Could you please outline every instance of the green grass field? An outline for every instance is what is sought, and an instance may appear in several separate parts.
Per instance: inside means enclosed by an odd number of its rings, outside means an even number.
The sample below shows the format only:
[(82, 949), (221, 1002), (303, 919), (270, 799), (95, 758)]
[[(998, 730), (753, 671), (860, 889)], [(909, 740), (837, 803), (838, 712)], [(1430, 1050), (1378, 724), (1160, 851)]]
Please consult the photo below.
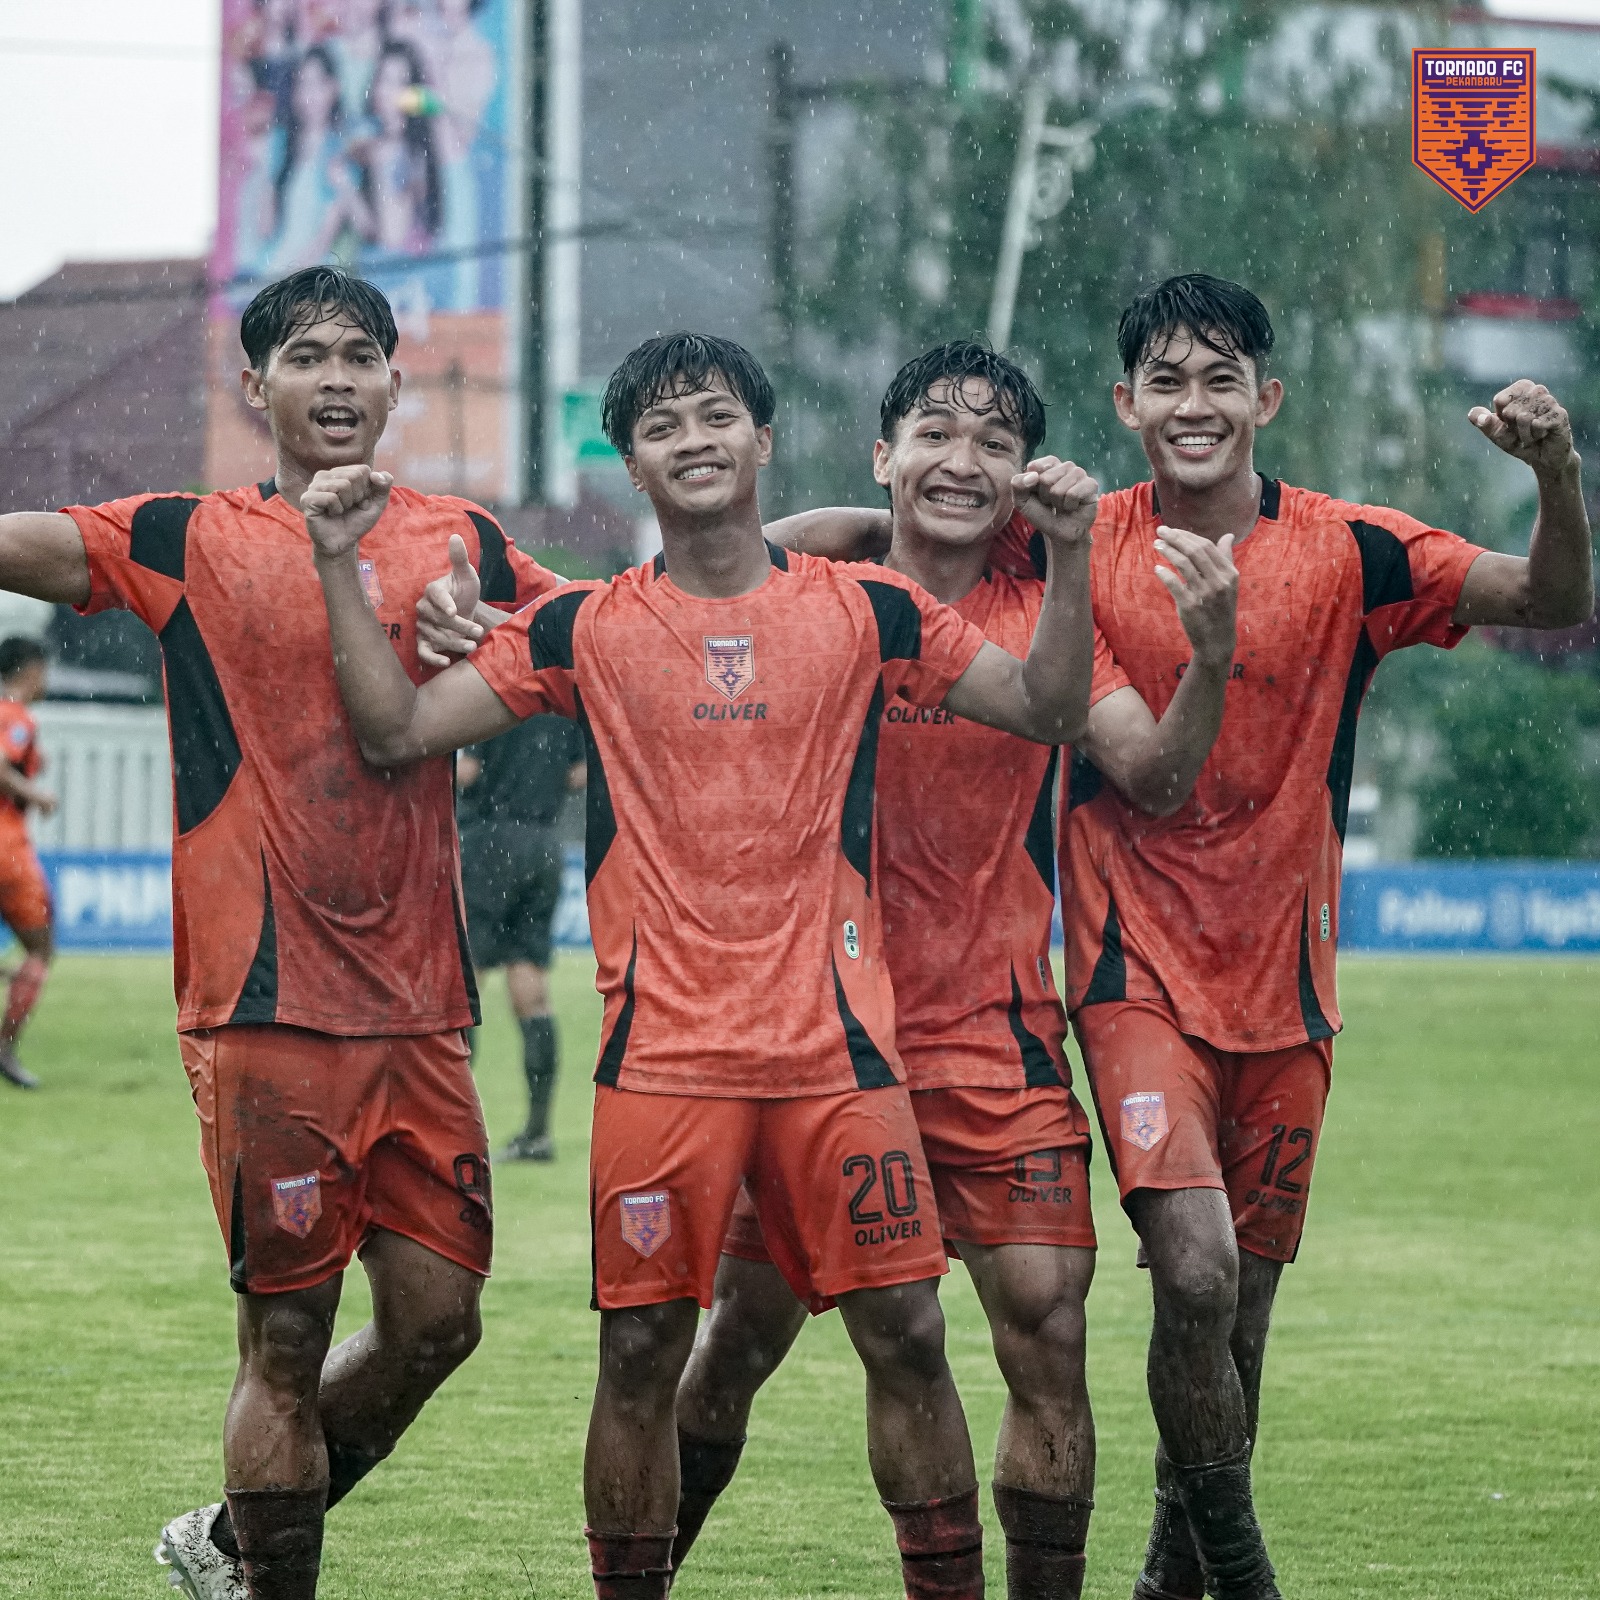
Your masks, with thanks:
[[(1266, 1374), (1258, 1501), (1289, 1600), (1377, 1597), (1600, 1599), (1600, 972), (1595, 963), (1346, 962), (1346, 1023), (1303, 1259), (1287, 1273)], [(0, 1241), (0, 1595), (133, 1599), (167, 1593), (148, 1552), (163, 1520), (218, 1493), (220, 1418), (233, 1367), (232, 1302), (174, 1042), (168, 967), (158, 960), (73, 958), (61, 961), (26, 1045), (46, 1089), (0, 1096), (7, 1185)], [(563, 956), (555, 978), (567, 1056), (557, 1166), (498, 1172), (498, 1269), (485, 1297), (486, 1341), (381, 1470), (332, 1519), (321, 1593), (330, 1600), (458, 1600), (521, 1596), (576, 1600), (588, 1595), (578, 1471), (595, 1358), (585, 1214), (586, 1085), (599, 1016), (587, 957)], [(678, 1595), (895, 1596), (893, 1544), (865, 1467), (859, 1376), (835, 1316), (814, 1324), (759, 1404), (744, 1467), (701, 1541)], [(1142, 1387), (1148, 1292), (1100, 1156), (1096, 1156), (1101, 1264), (1091, 1303), (1091, 1375), (1102, 1461), (1087, 1593), (1124, 1600), (1143, 1548), (1153, 1431)], [(945, 1285), (951, 1352), (981, 1461), (991, 1452), (1002, 1394), (976, 1304), (959, 1266)], [(480, 1077), (492, 1131), (502, 1138), (520, 1118), (520, 1083), (502, 991), (491, 983)], [(988, 1506), (991, 1594), (1004, 1594), (999, 1541)], [(359, 1272), (348, 1285), (344, 1324), (364, 1315)]]

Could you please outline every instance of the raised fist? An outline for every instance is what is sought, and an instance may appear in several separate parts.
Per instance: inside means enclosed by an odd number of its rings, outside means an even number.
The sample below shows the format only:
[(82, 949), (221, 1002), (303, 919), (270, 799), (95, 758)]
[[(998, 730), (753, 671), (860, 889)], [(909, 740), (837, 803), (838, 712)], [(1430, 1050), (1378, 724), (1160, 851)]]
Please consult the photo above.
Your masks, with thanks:
[(319, 471), (301, 497), (301, 510), (318, 559), (335, 559), (354, 551), (362, 537), (376, 525), (387, 506), (394, 476), (361, 463)]
[(1567, 411), (1543, 385), (1521, 378), (1495, 394), (1492, 408), (1476, 407), (1468, 412), (1469, 422), (1503, 451), (1525, 462), (1537, 472), (1554, 472), (1565, 466), (1574, 454), (1571, 427)]

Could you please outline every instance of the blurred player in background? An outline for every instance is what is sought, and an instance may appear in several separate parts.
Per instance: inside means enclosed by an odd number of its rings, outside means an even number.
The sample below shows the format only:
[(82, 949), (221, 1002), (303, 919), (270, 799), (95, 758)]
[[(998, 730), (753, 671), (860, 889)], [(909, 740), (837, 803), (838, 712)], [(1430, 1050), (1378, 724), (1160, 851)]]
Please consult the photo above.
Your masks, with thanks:
[(16, 1053), (18, 1039), (41, 994), (53, 953), (53, 910), (50, 890), (27, 829), (27, 813), (34, 808), (47, 817), (56, 809), (56, 796), (36, 781), (44, 763), (37, 746), (36, 725), (30, 708), (45, 694), (47, 659), (43, 645), (30, 637), (14, 636), (0, 642), (0, 805), (0, 914), (23, 950), (23, 960), (10, 977), (4, 1015), (0, 1025), (0, 1076), (21, 1089), (37, 1088), (39, 1079), (21, 1065)]
[[(1096, 1450), (1085, 1375), (1084, 1304), (1095, 1262), (1088, 1184), (1089, 1125), (1070, 1087), (1066, 1015), (1048, 968), (1055, 881), (1055, 801), (1061, 752), (946, 715), (889, 706), (880, 727), (880, 881), (886, 955), (896, 994), (896, 1035), (935, 1189), (942, 1235), (971, 1271), (1009, 1394), (996, 1451), (993, 1497), (1006, 1541), (1010, 1600), (1072, 1600), (1082, 1589)], [(885, 561), (978, 624), (992, 642), (1014, 651), (1033, 631), (1044, 574), (1011, 577), (990, 567), (989, 553), (1013, 516), (1012, 478), (1044, 441), (1044, 404), (1024, 371), (980, 344), (947, 343), (906, 364), (884, 396), (873, 470), (893, 502)], [(771, 1262), (747, 1197), (742, 1196), (717, 1277), (715, 1301), (679, 1388), (681, 1479), (675, 1570), (738, 1463), (754, 1395), (790, 1349), (806, 1311)], [(1100, 649), (1084, 743), (1128, 781), (1175, 804), (1215, 735), (1232, 647), (1235, 575), (1227, 554), (1195, 540), (1191, 551), (1205, 578), (1173, 590), (1197, 653), (1188, 688), (1159, 726)], [(823, 510), (773, 524), (772, 537), (843, 556), (881, 534), (876, 515)]]
[(1452, 648), (1473, 624), (1566, 628), (1588, 618), (1594, 602), (1590, 537), (1568, 416), (1545, 389), (1521, 380), (1470, 413), (1471, 424), (1534, 471), (1539, 507), (1528, 558), (1492, 553), (1389, 508), (1351, 504), (1258, 475), (1252, 456), (1256, 430), (1273, 421), (1285, 389), (1266, 369), (1274, 334), (1263, 303), (1244, 287), (1197, 274), (1170, 279), (1131, 303), (1119, 323), (1118, 417), (1141, 438), (1153, 480), (1101, 499), (1092, 562), (1095, 617), (1120, 670), (1158, 715), (1182, 692), (1192, 671), (1190, 646), (1162, 591), (1199, 574), (1191, 539), (1232, 546), (1239, 575), (1237, 634), (1221, 731), (1190, 796), (1161, 820), (1130, 803), (1112, 768), (1078, 767), (1064, 845), (1068, 996), (1125, 1208), (1138, 1232), (1155, 1291), (1148, 1388), (1160, 1434), (1155, 1517), (1138, 1600), (1271, 1600), (1279, 1593), (1253, 1508), (1250, 1469), (1271, 1308), (1281, 1272), (1299, 1247), (1340, 1019), (1334, 985), (1340, 872), (1358, 709), (1381, 657), (1418, 642)]
[[(319, 470), (372, 460), (400, 390), (393, 312), (379, 290), (334, 268), (309, 268), (262, 290), (243, 314), (244, 397), (271, 427), (276, 473), (262, 484), (206, 495), (141, 496), (92, 507), (0, 517), (0, 585), (88, 612), (123, 606), (154, 629), (162, 647), (174, 777), (174, 958), (180, 1046), (202, 1126), (201, 1150), (238, 1300), (239, 1367), (224, 1430), (226, 1500), (174, 1520), (156, 1551), (190, 1600), (310, 1600), (316, 1591), (325, 1512), (388, 1455), (431, 1394), (475, 1347), (493, 1233), (486, 1140), (463, 1035), (478, 1013), (460, 897), (450, 762), (439, 758), (387, 774), (365, 764), (340, 704), (300, 497)], [(413, 606), (447, 558), (452, 533), (464, 540), (486, 590), (515, 605), (560, 583), (514, 548), (491, 517), (466, 501), (396, 489), (357, 561), (361, 596), (388, 651), (414, 660)], [(373, 1322), (329, 1350), (344, 1270), (358, 1250), (372, 1288)]]
[[(548, 1125), (558, 1072), (558, 1036), (549, 996), (552, 924), (562, 882), (563, 850), (555, 826), (569, 793), (583, 786), (585, 770), (582, 737), (570, 719), (534, 716), (494, 740), (461, 753), (456, 762), (464, 896), (474, 960), (479, 972), (504, 966), (509, 1000), (521, 1033), (529, 1107), (525, 1127), (497, 1157), (501, 1160), (549, 1162), (555, 1158)], [(466, 561), (464, 544), (451, 557)]]
[[(946, 1269), (918, 1135), (898, 1058), (874, 882), (875, 772), (883, 705), (938, 707), (1055, 745), (1081, 731), (1093, 662), (1084, 543), (1097, 489), (1079, 468), (1047, 458), (1006, 476), (1050, 542), (1050, 570), (1025, 663), (986, 641), (977, 627), (896, 572), (793, 556), (763, 540), (756, 487), (771, 448), (772, 388), (752, 357), (729, 342), (679, 334), (646, 342), (612, 376), (603, 407), (608, 433), (658, 517), (664, 554), (608, 583), (579, 583), (501, 623), (469, 659), (418, 689), (362, 601), (355, 545), (384, 509), (388, 482), (359, 467), (319, 476), (306, 499), (346, 702), (370, 760), (406, 762), (496, 734), (521, 717), (554, 710), (580, 721), (590, 758), (589, 903), (605, 1016), (595, 1107), (591, 1188), (601, 1360), (584, 1473), (592, 1565), (599, 1600), (660, 1600), (668, 1589), (679, 1486), (675, 1396), (741, 1183), (749, 1182), (767, 1242), (795, 1286), (836, 1298), (867, 1373), (869, 1454), (913, 1597), (981, 1595), (981, 1532), (970, 1443), (944, 1354), (936, 1275)], [(858, 1208), (869, 1189), (881, 1196), (882, 1219), (866, 1226)], [(478, 599), (468, 583), (456, 608), (471, 617)]]

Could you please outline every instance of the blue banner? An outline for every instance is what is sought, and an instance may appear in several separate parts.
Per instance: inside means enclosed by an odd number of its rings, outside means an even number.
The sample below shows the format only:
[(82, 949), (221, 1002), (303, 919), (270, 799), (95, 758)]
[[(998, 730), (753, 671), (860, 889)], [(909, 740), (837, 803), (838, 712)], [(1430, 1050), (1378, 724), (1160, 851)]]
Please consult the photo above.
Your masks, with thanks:
[(137, 949), (170, 950), (172, 942), (171, 858), (165, 853), (89, 852), (47, 852), (40, 855), (55, 901), (57, 947), (64, 949)]
[[(1343, 880), (1340, 935), (1341, 949), (1371, 951), (1600, 953), (1600, 862), (1579, 864), (1507, 861), (1451, 864), (1397, 864), (1347, 870)], [(161, 853), (53, 852), (40, 854), (55, 897), (58, 947), (65, 949), (171, 949), (170, 857)], [(553, 933), (556, 944), (583, 949), (589, 942), (582, 846), (568, 844)], [(1061, 941), (1058, 910), (1054, 941)]]
[(1345, 950), (1399, 951), (1600, 952), (1600, 863), (1569, 864), (1533, 861), (1502, 861), (1452, 864), (1400, 864), (1348, 870), (1343, 877), (1340, 943)]

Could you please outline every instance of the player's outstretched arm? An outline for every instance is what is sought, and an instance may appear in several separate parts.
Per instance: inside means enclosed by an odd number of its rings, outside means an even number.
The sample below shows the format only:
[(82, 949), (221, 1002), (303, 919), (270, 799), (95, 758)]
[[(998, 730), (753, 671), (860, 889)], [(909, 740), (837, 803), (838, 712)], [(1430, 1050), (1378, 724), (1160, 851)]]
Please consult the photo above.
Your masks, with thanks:
[(379, 766), (392, 766), (455, 749), (504, 732), (517, 720), (469, 663), (460, 663), (419, 689), (408, 677), (364, 595), (358, 563), (359, 539), (376, 524), (386, 506), (393, 479), (366, 466), (345, 466), (316, 474), (301, 501), (325, 598), (340, 691), (365, 758)]
[(0, 516), (0, 589), (56, 603), (80, 605), (89, 600), (91, 589), (89, 566), (82, 535), (73, 517), (59, 513), (20, 513)]
[(1523, 378), (1494, 395), (1492, 408), (1477, 407), (1468, 413), (1471, 423), (1497, 446), (1534, 470), (1538, 493), (1538, 508), (1527, 558), (1487, 552), (1472, 562), (1452, 619), (1460, 625), (1489, 624), (1549, 629), (1576, 626), (1590, 619), (1595, 605), (1591, 535), (1581, 487), (1581, 460), (1573, 445), (1570, 421), (1564, 408), (1544, 386)]
[(846, 562), (876, 560), (888, 554), (892, 537), (892, 517), (886, 509), (827, 507), (795, 514), (767, 524), (763, 531), (768, 540), (790, 550), (827, 559)]
[(1220, 730), (1236, 640), (1237, 572), (1232, 559), (1233, 536), (1225, 536), (1215, 544), (1186, 530), (1161, 527), (1156, 552), (1171, 565), (1156, 567), (1158, 577), (1171, 593), (1193, 652), (1172, 700), (1158, 723), (1138, 690), (1128, 685), (1107, 695), (1092, 707), (1080, 747), (1126, 800), (1155, 817), (1171, 815), (1186, 801)]
[(1094, 637), (1089, 586), (1090, 537), (1100, 493), (1096, 481), (1073, 463), (1046, 456), (1032, 462), (1012, 480), (1017, 509), (1045, 538), (1050, 552), (1043, 604), (1025, 662), (988, 643), (945, 696), (944, 705), (957, 714), (1045, 744), (1074, 743), (1086, 724), (1093, 668)]

